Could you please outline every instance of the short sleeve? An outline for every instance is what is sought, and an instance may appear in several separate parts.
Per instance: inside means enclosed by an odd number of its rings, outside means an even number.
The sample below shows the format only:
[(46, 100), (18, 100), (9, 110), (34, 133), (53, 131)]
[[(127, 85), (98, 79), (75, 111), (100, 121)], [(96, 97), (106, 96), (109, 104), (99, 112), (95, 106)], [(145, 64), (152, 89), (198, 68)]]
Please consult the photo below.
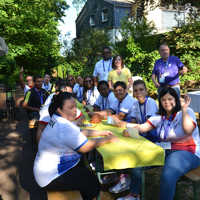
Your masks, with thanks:
[(24, 102), (27, 103), (28, 103), (31, 95), (31, 91), (28, 91), (25, 96)]
[(108, 75), (108, 81), (111, 81), (112, 79), (113, 70), (111, 70)]
[(98, 61), (95, 65), (94, 71), (93, 74), (94, 77), (98, 77), (98, 70), (97, 72), (98, 66)]
[(48, 109), (49, 107), (49, 105), (44, 105), (40, 111), (39, 115), (40, 113), (40, 117), (39, 122), (42, 124), (48, 124), (49, 120), (50, 122), (50, 117)]
[(162, 119), (160, 115), (155, 115), (157, 116), (153, 116), (148, 119), (147, 122), (148, 123), (154, 128), (157, 128), (160, 124)]
[(196, 117), (194, 111), (190, 108), (188, 108), (187, 111), (188, 114), (191, 118), (192, 119), (195, 126), (196, 127), (197, 126), (197, 122)]
[(127, 68), (126, 69), (127, 77), (128, 79), (132, 77), (130, 70)]
[(178, 57), (176, 57), (176, 63), (179, 70), (183, 70), (182, 69), (184, 65)]
[(152, 73), (153, 74), (157, 74), (158, 73), (157, 68), (158, 61), (156, 61), (154, 65), (154, 67)]
[(63, 143), (72, 149), (76, 151), (80, 149), (83, 145), (87, 143), (88, 140), (86, 136), (80, 132), (80, 129), (74, 125), (66, 125), (61, 128), (60, 127), (60, 131), (63, 133), (61, 134)]

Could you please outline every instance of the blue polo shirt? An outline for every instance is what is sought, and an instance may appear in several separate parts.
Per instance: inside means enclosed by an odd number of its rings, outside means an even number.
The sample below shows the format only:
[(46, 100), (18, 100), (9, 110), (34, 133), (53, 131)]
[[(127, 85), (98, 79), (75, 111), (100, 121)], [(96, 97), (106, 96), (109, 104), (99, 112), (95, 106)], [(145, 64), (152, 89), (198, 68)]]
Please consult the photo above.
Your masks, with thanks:
[(157, 60), (155, 63), (154, 68), (152, 74), (155, 74), (157, 78), (157, 79), (161, 86), (170, 85), (172, 85), (171, 86), (179, 83), (180, 82), (179, 77), (179, 71), (182, 70), (182, 69), (184, 65), (180, 60), (178, 57), (174, 56), (169, 56), (168, 60), (165, 63), (162, 58)]

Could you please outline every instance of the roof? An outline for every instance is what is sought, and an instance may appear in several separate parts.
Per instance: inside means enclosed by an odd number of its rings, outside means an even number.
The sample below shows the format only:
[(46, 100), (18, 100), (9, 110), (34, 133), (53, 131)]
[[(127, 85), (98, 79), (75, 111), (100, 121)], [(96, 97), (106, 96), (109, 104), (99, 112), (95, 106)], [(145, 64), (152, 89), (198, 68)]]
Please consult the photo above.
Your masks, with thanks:
[(123, 4), (121, 5), (126, 4), (130, 5), (136, 1), (132, 0), (103, 0), (106, 2), (113, 4), (119, 4), (117, 5)]

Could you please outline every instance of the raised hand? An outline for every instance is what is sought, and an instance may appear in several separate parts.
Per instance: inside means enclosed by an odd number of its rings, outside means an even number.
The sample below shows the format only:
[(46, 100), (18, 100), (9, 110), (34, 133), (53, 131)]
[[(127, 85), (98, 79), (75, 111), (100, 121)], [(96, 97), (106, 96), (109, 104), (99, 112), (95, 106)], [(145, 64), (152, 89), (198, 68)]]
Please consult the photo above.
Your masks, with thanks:
[(185, 109), (187, 109), (190, 104), (191, 100), (191, 98), (187, 95), (185, 95), (184, 98), (180, 98), (180, 101), (182, 110)]

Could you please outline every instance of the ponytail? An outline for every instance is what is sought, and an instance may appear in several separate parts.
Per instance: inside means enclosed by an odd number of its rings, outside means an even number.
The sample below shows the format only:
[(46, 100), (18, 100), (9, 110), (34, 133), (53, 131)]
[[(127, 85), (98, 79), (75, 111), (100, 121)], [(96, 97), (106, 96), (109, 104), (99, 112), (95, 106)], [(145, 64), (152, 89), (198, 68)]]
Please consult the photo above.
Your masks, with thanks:
[(51, 103), (49, 107), (49, 113), (51, 117), (55, 112), (56, 112), (58, 108), (62, 109), (65, 100), (70, 99), (73, 97), (71, 93), (65, 92), (61, 92), (57, 95), (54, 95)]

